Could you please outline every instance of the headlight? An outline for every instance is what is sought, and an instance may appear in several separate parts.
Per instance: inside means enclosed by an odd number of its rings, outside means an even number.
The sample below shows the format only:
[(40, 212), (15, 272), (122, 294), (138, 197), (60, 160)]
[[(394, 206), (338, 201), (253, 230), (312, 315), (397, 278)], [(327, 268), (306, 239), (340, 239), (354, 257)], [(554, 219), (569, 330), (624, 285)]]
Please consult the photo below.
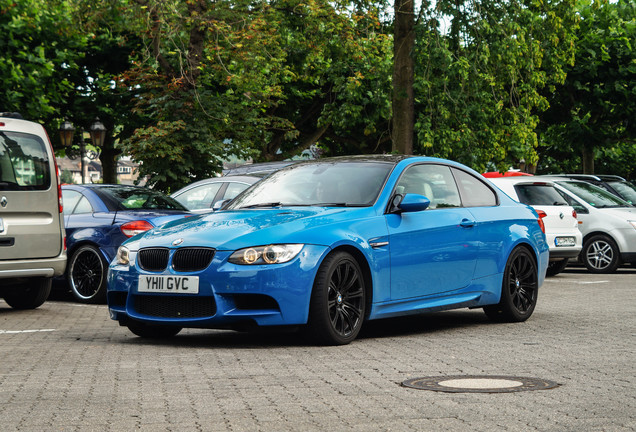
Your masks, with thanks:
[(129, 250), (128, 248), (124, 246), (120, 246), (117, 251), (116, 258), (117, 263), (123, 265), (129, 265), (130, 259), (130, 255)]
[(632, 227), (636, 229), (636, 221), (628, 221), (628, 224), (629, 222), (632, 226)]
[(291, 260), (302, 250), (303, 244), (283, 244), (281, 245), (276, 245), (260, 246), (241, 249), (234, 252), (229, 259), (230, 263), (243, 265), (278, 264), (287, 262)]

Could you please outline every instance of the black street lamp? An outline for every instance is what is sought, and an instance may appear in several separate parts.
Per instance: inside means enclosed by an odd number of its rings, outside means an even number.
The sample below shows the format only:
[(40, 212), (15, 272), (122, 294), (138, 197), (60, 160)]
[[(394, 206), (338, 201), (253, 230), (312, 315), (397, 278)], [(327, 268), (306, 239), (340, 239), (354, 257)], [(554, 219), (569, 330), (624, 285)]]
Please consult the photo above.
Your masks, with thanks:
[[(85, 145), (84, 132), (82, 127), (78, 127), (79, 135), (79, 149), (73, 147), (73, 142), (75, 127), (68, 120), (64, 120), (59, 129), (60, 137), (62, 144), (67, 148), (66, 153), (70, 159), (75, 159), (80, 156), (81, 166), (81, 175), (82, 183), (85, 183), (85, 164), (84, 159), (87, 158), (93, 160), (98, 158), (100, 151), (87, 150)], [(106, 134), (106, 128), (97, 117), (89, 129), (92, 144), (99, 149), (103, 145)]]

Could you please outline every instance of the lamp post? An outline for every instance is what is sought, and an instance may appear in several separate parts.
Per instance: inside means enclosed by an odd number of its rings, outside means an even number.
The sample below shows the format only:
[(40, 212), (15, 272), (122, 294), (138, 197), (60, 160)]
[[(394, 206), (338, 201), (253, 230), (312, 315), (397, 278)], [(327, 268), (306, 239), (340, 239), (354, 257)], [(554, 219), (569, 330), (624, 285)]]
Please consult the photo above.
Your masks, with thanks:
[[(62, 143), (67, 149), (66, 154), (71, 159), (75, 159), (80, 156), (81, 175), (82, 183), (85, 183), (85, 158), (93, 160), (99, 157), (99, 149), (97, 152), (91, 150), (87, 151), (84, 136), (84, 131), (82, 127), (78, 127), (79, 137), (79, 149), (73, 148), (73, 141), (75, 128), (71, 122), (64, 120), (59, 129), (60, 137)], [(104, 143), (106, 132), (106, 128), (97, 117), (89, 129), (91, 141), (95, 147), (100, 148)]]

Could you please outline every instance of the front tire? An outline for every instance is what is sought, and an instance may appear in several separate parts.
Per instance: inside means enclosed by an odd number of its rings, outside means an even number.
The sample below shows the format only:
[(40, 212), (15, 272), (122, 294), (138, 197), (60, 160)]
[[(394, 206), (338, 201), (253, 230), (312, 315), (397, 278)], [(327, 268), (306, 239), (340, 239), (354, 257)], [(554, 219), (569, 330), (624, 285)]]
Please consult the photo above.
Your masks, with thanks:
[(100, 251), (96, 247), (89, 245), (84, 245), (74, 251), (68, 262), (67, 269), (67, 278), (70, 289), (75, 299), (82, 303), (104, 303), (106, 299), (106, 284), (107, 264)]
[(311, 298), (308, 324), (307, 328), (310, 335), (316, 342), (327, 345), (341, 345), (348, 344), (356, 338), (363, 324), (366, 308), (365, 282), (359, 263), (347, 252), (335, 252), (325, 258), (318, 271), (313, 287)]
[(525, 247), (517, 247), (511, 254), (506, 265), (504, 272), (502, 286), (501, 298), (499, 304), (484, 307), (484, 311), (488, 317), (494, 321), (501, 322), (522, 322), (528, 319), (532, 314), (536, 305), (538, 293), (538, 272), (537, 265), (533, 256)]
[(23, 282), (10, 286), (4, 290), (3, 295), (4, 299), (8, 305), (15, 309), (34, 309), (42, 305), (50, 295), (52, 284), (52, 278), (30, 278)]
[(160, 339), (173, 337), (179, 333), (182, 329), (181, 327), (148, 324), (136, 321), (132, 321), (125, 324), (131, 332), (136, 335), (143, 338)]
[(581, 257), (584, 264), (590, 273), (614, 273), (620, 264), (620, 253), (617, 245), (610, 237), (603, 235), (595, 235), (586, 240), (581, 251)]

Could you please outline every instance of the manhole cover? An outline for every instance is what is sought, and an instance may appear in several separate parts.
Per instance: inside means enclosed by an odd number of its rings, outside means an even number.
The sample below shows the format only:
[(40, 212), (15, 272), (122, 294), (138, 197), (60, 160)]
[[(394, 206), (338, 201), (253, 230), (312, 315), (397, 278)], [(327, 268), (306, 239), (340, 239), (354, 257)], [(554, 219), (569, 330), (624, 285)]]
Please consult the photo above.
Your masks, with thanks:
[(445, 392), (460, 393), (501, 393), (551, 389), (559, 386), (559, 384), (553, 381), (535, 378), (521, 377), (495, 376), (463, 376), (427, 377), (410, 379), (402, 382), (403, 386), (416, 389)]

